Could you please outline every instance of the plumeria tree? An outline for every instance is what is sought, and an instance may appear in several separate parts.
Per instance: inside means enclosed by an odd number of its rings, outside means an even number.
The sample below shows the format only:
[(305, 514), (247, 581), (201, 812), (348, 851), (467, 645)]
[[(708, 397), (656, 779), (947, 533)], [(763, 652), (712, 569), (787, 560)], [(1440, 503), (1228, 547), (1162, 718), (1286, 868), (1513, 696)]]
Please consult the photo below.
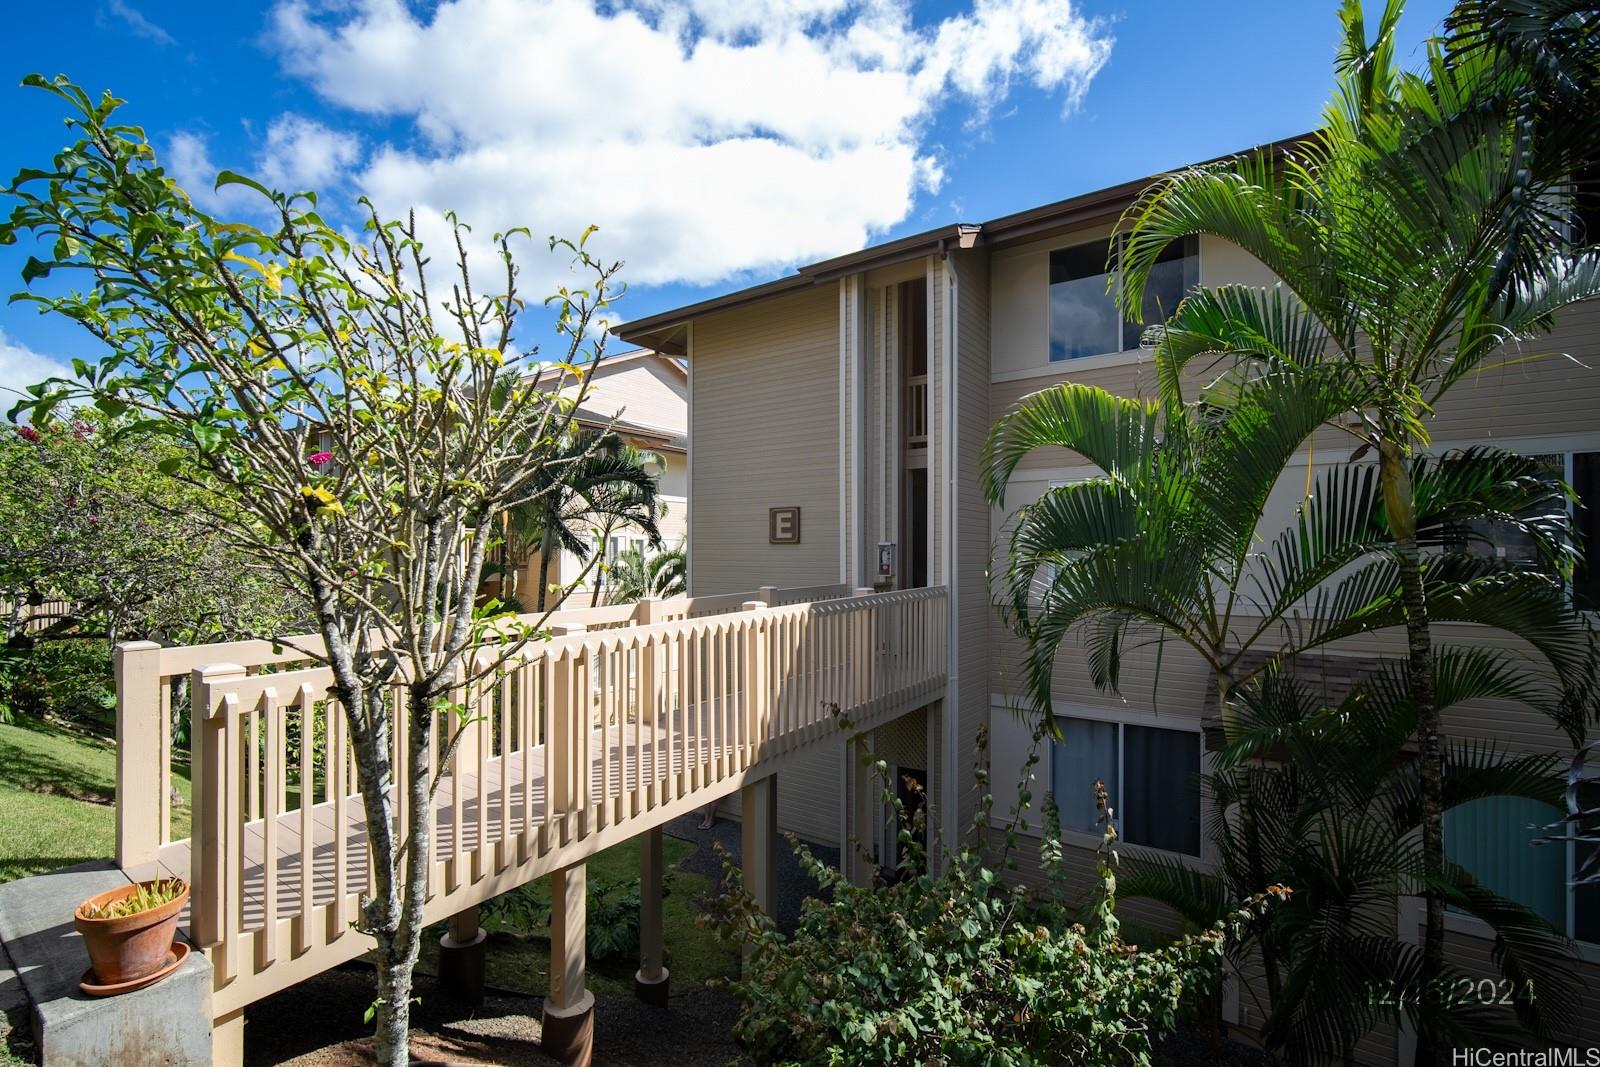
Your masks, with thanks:
[[(403, 1064), (430, 855), (434, 768), (426, 754), (430, 728), (456, 686), (494, 671), (539, 631), (536, 620), (514, 620), (476, 602), (486, 554), (502, 513), (561, 483), (551, 471), (580, 464), (586, 454), (563, 448), (604, 344), (596, 319), (614, 296), (617, 265), (599, 262), (580, 241), (550, 240), (580, 280), (546, 300), (565, 347), (555, 375), (535, 376), (517, 332), (526, 310), (509, 233), (494, 235), (488, 269), (469, 268), (469, 231), (452, 216), (448, 265), (429, 260), (413, 219), (387, 219), (369, 204), (359, 239), (323, 221), (312, 193), (283, 194), (226, 171), (216, 181), (257, 193), (267, 225), (213, 219), (165, 173), (141, 130), (118, 120), (119, 100), (107, 94), (95, 99), (63, 78), (25, 80), (68, 105), (68, 126), (78, 138), (45, 168), (22, 170), (7, 191), (15, 206), (0, 240), (33, 239), (51, 255), (26, 261), (24, 281), (50, 280), (51, 291), (18, 295), (79, 324), (105, 345), (106, 356), (75, 365), (76, 380), (42, 382), (13, 413), (45, 427), (67, 401), (92, 405), (137, 431), (170, 436), (188, 446), (162, 462), (163, 473), (195, 490), (196, 504), (234, 544), (310, 602), (321, 641), (299, 650), (329, 667), (353, 746), (375, 872), (357, 922), (377, 943), (376, 1053), (382, 1064)], [(392, 756), (392, 715), (408, 717), (406, 750)], [(405, 694), (392, 709), (384, 694), (395, 687)]]

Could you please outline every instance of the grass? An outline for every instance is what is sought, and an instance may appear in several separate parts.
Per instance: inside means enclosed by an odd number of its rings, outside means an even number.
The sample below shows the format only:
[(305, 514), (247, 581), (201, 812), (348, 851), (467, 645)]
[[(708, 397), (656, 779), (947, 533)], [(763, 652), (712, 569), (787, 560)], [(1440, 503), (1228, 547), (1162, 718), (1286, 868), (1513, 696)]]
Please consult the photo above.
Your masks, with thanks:
[[(0, 724), (0, 881), (7, 881), (113, 855), (115, 841), (115, 746), (107, 740), (52, 722), (20, 716), (13, 724)], [(171, 830), (174, 840), (189, 836), (189, 784), (186, 768), (174, 767), (173, 781), (181, 793), (181, 802), (174, 805)]]
[[(664, 947), (673, 991), (682, 992), (703, 987), (708, 980), (737, 974), (738, 951), (719, 943), (712, 932), (697, 925), (698, 901), (712, 889), (711, 879), (675, 868), (697, 846), (669, 836), (663, 836), (663, 858), (668, 892), (663, 904)], [(550, 956), (547, 930), (526, 931), (492, 919), (483, 924), (489, 935), (485, 979), (490, 986), (535, 995), (547, 993)], [(588, 861), (587, 878), (592, 883), (621, 881), (639, 876), (639, 837), (593, 855)], [(595, 993), (631, 994), (638, 960), (631, 957), (599, 963), (590, 960), (587, 987)], [(439, 938), (445, 930), (441, 923), (425, 936), (420, 968), (429, 973), (436, 972)], [(534, 883), (534, 892), (548, 902), (548, 878)]]

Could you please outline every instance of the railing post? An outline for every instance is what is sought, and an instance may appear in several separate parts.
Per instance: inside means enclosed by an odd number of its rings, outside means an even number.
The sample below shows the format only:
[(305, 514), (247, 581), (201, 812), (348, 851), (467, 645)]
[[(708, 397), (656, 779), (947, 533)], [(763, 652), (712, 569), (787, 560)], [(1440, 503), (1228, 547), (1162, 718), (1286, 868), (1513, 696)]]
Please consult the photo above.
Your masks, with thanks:
[(775, 602), (778, 591), (778, 587), (769, 585), (759, 587), (757, 594), (757, 598), (767, 605), (772, 606)]
[[(587, 809), (587, 767), (580, 762), (581, 757), (586, 763), (586, 754), (580, 742), (587, 729), (589, 686), (586, 663), (579, 648), (569, 649), (564, 660), (557, 661), (552, 690), (550, 716), (551, 736), (546, 740), (552, 750), (552, 779), (547, 788), (547, 802), (550, 811), (559, 817), (561, 844), (570, 843), (587, 825), (581, 816)], [(581, 625), (559, 625), (551, 628), (552, 637), (584, 633), (585, 627)], [(585, 721), (581, 728), (578, 721), (581, 714)]]
[(741, 611), (754, 613), (748, 624), (743, 652), (743, 684), (745, 733), (742, 766), (749, 766), (760, 758), (766, 742), (771, 710), (766, 665), (766, 638), (763, 613), (767, 610), (767, 601), (754, 600), (741, 603)]
[(167, 730), (161, 697), (160, 645), (147, 641), (118, 643), (113, 655), (116, 698), (116, 861), (124, 869), (156, 861), (168, 831), (161, 823), (166, 809), (167, 771), (163, 761), (163, 739)]
[[(645, 791), (645, 802), (648, 808), (655, 808), (662, 800), (658, 789), (663, 773), (660, 762), (662, 744), (661, 719), (661, 697), (663, 686), (656, 639), (650, 638), (640, 646), (637, 688), (639, 706), (637, 711), (639, 731), (649, 728), (651, 748), (650, 772)], [(637, 625), (647, 626), (657, 621), (661, 600), (655, 597), (644, 597), (637, 602), (635, 616)]]
[[(855, 613), (854, 640), (852, 646), (856, 664), (852, 674), (856, 708), (865, 707), (874, 696), (872, 685), (876, 655), (875, 628), (873, 611), (871, 605), (863, 605)], [(874, 595), (874, 590), (866, 587), (855, 587), (852, 593), (852, 598), (868, 597)]]
[(239, 868), (242, 824), (237, 739), (232, 729), (238, 710), (236, 695), (222, 691), (247, 677), (243, 666), (225, 663), (199, 667), (193, 670), (190, 733), (192, 786), (191, 881), (191, 935), (200, 946), (209, 950), (220, 981), (231, 977), (238, 961), (232, 939), (237, 932), (240, 890), (234, 883)]
[(777, 814), (776, 803), (777, 782), (776, 775), (769, 775), (741, 788), (741, 859), (745, 887), (758, 906), (769, 916), (776, 916), (777, 892), (776, 867)]

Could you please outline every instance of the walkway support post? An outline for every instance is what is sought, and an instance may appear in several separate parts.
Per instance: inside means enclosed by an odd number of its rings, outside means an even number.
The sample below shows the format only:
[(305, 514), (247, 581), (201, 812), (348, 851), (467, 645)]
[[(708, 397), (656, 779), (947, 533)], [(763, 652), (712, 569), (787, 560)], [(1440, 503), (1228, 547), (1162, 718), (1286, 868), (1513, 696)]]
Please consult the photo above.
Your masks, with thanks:
[(594, 997), (586, 988), (586, 865), (581, 861), (551, 873), (550, 966), (550, 990), (543, 1006), (542, 1045), (546, 1053), (573, 1067), (588, 1067), (592, 1057)]
[(440, 938), (439, 982), (451, 996), (467, 1004), (478, 1005), (483, 1002), (486, 970), (486, 932), (481, 928), (479, 906), (473, 905), (451, 916), (445, 934)]
[(664, 965), (663, 918), (663, 835), (660, 827), (653, 827), (641, 837), (640, 966), (635, 978), (635, 991), (639, 999), (654, 1006), (665, 1007), (668, 1001), (669, 971)]
[(242, 1007), (212, 1021), (212, 1067), (242, 1067), (244, 1057), (245, 1015)]
[(871, 750), (865, 739), (848, 738), (846, 742), (847, 808), (847, 832), (844, 850), (844, 872), (853, 884), (864, 887), (871, 886), (876, 866), (874, 851), (875, 833), (873, 805), (877, 797), (878, 782), (870, 767)]
[(160, 645), (149, 641), (121, 642), (114, 649), (114, 674), (116, 698), (116, 859), (123, 870), (157, 861), (166, 834), (163, 820), (168, 810), (166, 767), (171, 758), (164, 741), (171, 729), (161, 700)]
[(777, 783), (775, 775), (769, 775), (741, 788), (742, 841), (741, 848), (744, 885), (760, 908), (770, 916), (776, 916), (776, 842), (778, 836), (776, 802)]

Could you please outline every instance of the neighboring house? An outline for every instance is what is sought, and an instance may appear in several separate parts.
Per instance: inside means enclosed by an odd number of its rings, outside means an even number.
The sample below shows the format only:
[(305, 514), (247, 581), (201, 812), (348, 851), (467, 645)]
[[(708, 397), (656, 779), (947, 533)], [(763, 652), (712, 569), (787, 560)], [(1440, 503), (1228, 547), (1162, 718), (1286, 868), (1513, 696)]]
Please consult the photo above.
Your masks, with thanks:
[[(688, 530), (687, 452), (688, 419), (688, 375), (680, 359), (642, 348), (604, 357), (589, 384), (589, 391), (575, 418), (581, 428), (592, 430), (612, 429), (629, 444), (658, 458), (658, 499), (662, 509), (657, 519), (664, 549), (684, 543)], [(588, 605), (597, 570), (565, 550), (552, 565), (548, 581), (566, 586), (577, 583), (567, 600), (569, 608)], [(539, 558), (536, 551), (516, 558), (510, 590), (530, 611), (537, 595)], [(596, 538), (604, 537), (604, 560), (609, 562), (622, 552), (637, 548), (648, 556), (653, 554), (641, 529), (630, 525), (594, 533)], [(578, 386), (574, 382), (560, 390), (565, 395), (575, 395)]]
[[(975, 812), (971, 770), (979, 729), (989, 726), (996, 825), (1012, 807), (1029, 736), (1010, 708), (1023, 698), (1016, 643), (992, 611), (986, 571), (1005, 566), (1003, 533), (1009, 512), (1050, 485), (1091, 473), (1071, 454), (1029, 456), (1002, 511), (991, 511), (979, 489), (979, 450), (991, 425), (1028, 392), (1071, 380), (1134, 396), (1156, 395), (1152, 357), (1106, 295), (1107, 242), (1121, 213), (1150, 182), (1147, 178), (978, 224), (950, 225), (802, 268), (792, 276), (625, 325), (624, 339), (687, 360), (690, 383), (689, 588), (697, 596), (764, 585), (946, 586), (951, 616), (949, 684), (943, 699), (876, 731), (874, 746), (892, 767), (926, 782), (934, 823), (949, 840), (964, 832)], [(1035, 773), (1062, 801), (1069, 865), (1085, 880), (1092, 871), (1090, 781), (1103, 776), (1117, 795), (1125, 840), (1206, 862), (1197, 776), (1208, 760), (1202, 725), (1214, 700), (1209, 673), (1167, 641), (1157, 685), (1154, 649), (1123, 666), (1124, 698), (1096, 690), (1070, 642), (1055, 677), (1055, 710), (1069, 743), (1049, 748)], [(1494, 369), (1456, 387), (1430, 427), (1437, 450), (1486, 442), (1551, 457), (1578, 491), (1580, 536), (1595, 556), (1600, 478), (1600, 345), (1600, 302), (1567, 312), (1545, 349), (1573, 354)], [(1452, 815), (1453, 855), (1493, 887), (1534, 907), (1578, 940), (1590, 965), (1600, 964), (1600, 892), (1567, 888), (1570, 850), (1530, 847), (1528, 827), (1557, 815), (1493, 802)], [(890, 834), (876, 804), (855, 804), (842, 741), (784, 770), (778, 794), (780, 824), (818, 841), (869, 841), (886, 860)], [(1262, 264), (1226, 242), (1200, 237), (1159, 269), (1152, 298), (1168, 311), (1195, 284), (1274, 282)], [(1528, 750), (1560, 749), (1563, 739), (1544, 719), (1505, 705), (1481, 704), (1450, 712), (1446, 730)], [(1307, 468), (1346, 460), (1330, 435), (1302, 458), (1267, 515), (1268, 527), (1293, 515)], [(1466, 916), (1450, 915), (1452, 957), (1470, 973), (1488, 974), (1488, 942)], [(1578, 1043), (1600, 1046), (1600, 968), (1591, 965), (1588, 997)], [(1400, 652), (1399, 641), (1338, 647), (1344, 674), (1378, 651)], [(1366, 1043), (1362, 1059), (1392, 1063), (1405, 1038), (1385, 1031)], [(1578, 580), (1575, 595), (1600, 605), (1600, 567)], [(883, 544), (894, 546), (892, 574), (879, 575)], [(1399, 919), (1405, 936), (1418, 936), (1420, 913)], [(1247, 1025), (1253, 1018), (1235, 997), (1229, 1013)], [(1445, 639), (1464, 640), (1460, 630), (1441, 626)]]

